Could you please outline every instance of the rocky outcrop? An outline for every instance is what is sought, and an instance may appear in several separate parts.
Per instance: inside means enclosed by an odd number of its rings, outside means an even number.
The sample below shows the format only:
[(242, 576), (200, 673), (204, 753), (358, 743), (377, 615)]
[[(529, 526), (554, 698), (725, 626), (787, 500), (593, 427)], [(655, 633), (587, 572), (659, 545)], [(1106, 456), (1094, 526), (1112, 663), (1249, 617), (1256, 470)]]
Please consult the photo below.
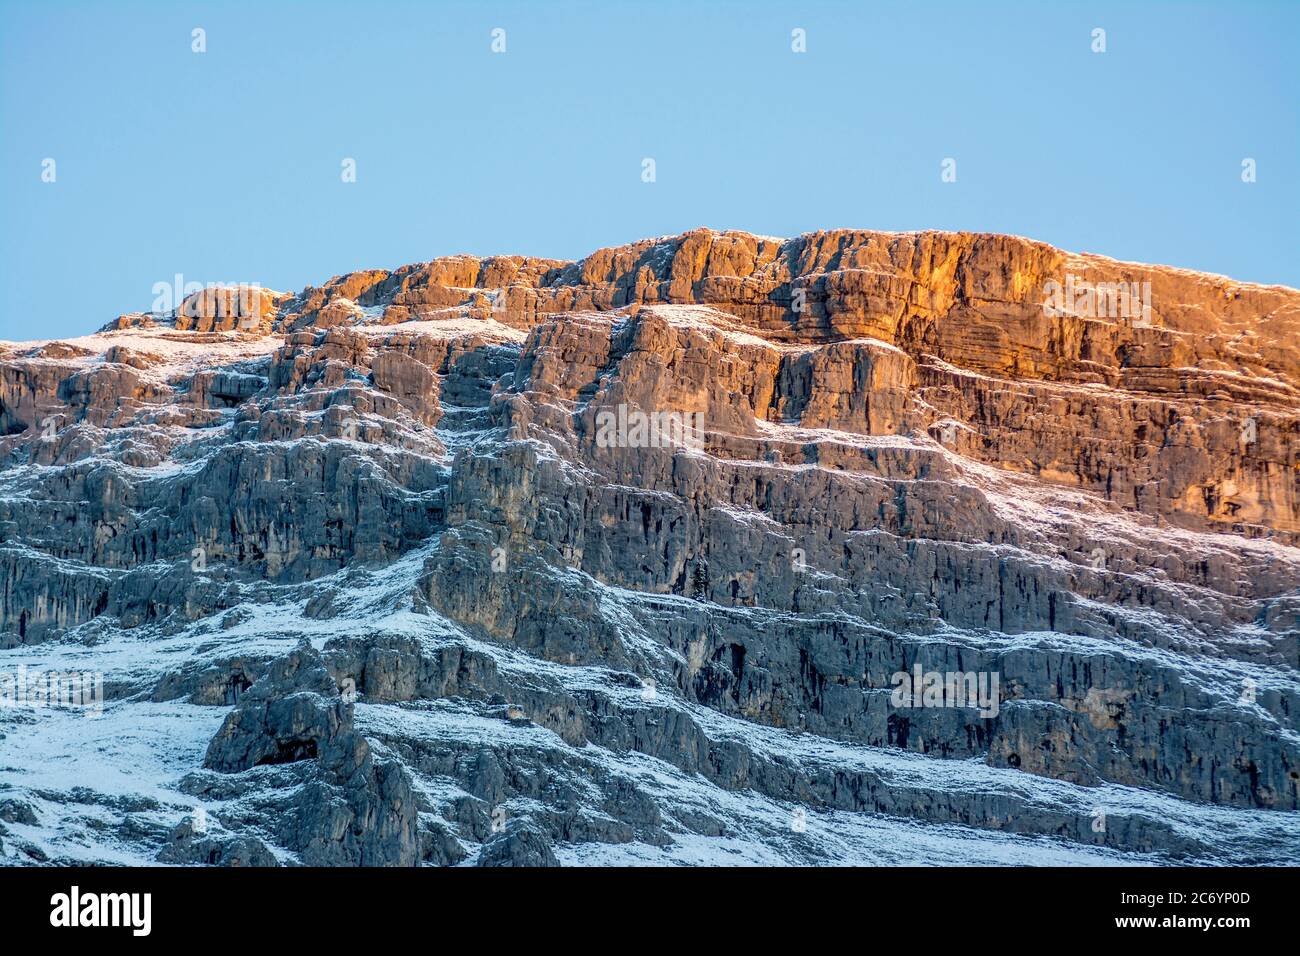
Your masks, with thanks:
[(202, 865), (236, 867), (276, 867), (280, 865), (274, 853), (261, 841), (255, 838), (221, 835), (213, 835), (197, 832), (192, 821), (186, 820), (176, 826), (170, 834), (168, 842), (159, 853), (157, 858), (159, 862), (180, 865)]
[(276, 834), (309, 865), (412, 866), (420, 856), (415, 803), (408, 774), (398, 763), (374, 760), (368, 742), (353, 730), (349, 702), (342, 699), (319, 656), (307, 645), (278, 662), (244, 694), (208, 747), (203, 766), (224, 773), (237, 773), (257, 767), (312, 761), (317, 772), (301, 786), (291, 805), (294, 811), (279, 823)]
[(477, 865), (484, 867), (553, 867), (559, 865), (548, 841), (537, 829), (524, 825), (509, 828), (487, 840), (477, 860)]

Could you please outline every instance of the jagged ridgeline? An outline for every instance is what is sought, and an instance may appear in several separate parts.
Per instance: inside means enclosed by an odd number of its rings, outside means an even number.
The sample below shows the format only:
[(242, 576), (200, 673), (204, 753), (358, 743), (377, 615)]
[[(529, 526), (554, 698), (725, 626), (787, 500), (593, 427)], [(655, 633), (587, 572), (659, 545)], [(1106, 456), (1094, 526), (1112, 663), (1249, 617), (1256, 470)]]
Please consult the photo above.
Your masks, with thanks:
[(1020, 238), (960, 233), (823, 232), (786, 240), (701, 231), (596, 252), (579, 262), (468, 255), (342, 276), (298, 293), (204, 287), (166, 311), (123, 315), (93, 336), (0, 346), (0, 860), (330, 865), (692, 863), (1288, 862), (1300, 851), (1300, 291), (1062, 251)]

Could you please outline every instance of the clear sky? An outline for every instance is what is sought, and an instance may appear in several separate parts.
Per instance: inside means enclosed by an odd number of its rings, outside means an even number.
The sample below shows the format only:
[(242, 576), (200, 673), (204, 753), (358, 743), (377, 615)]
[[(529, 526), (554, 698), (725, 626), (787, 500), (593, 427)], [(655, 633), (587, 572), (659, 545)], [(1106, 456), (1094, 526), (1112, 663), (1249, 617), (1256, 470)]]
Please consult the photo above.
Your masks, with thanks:
[[(821, 228), (954, 229), (1016, 233), (1068, 248), (1300, 287), (1300, 2), (1155, 3), (710, 2), (472, 3), (128, 3), (0, 0), (0, 339), (88, 333), (121, 312), (150, 309), (158, 281), (247, 282), (293, 290), (360, 267), (389, 267), (458, 252), (533, 254), (573, 259), (599, 247), (705, 226), (784, 236)], [(941, 182), (943, 159), (956, 159), (957, 182)], [(1256, 160), (1257, 182), (1242, 183), (1242, 159)], [(791, 52), (794, 28), (805, 29), (807, 53)], [(505, 29), (506, 53), (493, 53), (491, 30)], [(342, 182), (343, 159), (356, 160), (356, 183)], [(206, 53), (192, 52), (194, 28), (206, 30)], [(654, 158), (656, 182), (642, 182), (642, 159)], [(1105, 29), (1106, 52), (1091, 52), (1096, 27)], [(46, 158), (55, 160), (53, 183), (41, 181)]]

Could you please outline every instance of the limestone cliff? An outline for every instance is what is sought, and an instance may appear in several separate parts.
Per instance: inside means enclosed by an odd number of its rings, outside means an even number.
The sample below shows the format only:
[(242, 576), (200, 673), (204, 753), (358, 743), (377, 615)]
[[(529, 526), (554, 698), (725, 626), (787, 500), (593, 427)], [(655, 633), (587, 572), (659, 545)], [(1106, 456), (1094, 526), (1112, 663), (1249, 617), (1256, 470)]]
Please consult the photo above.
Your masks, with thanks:
[[(889, 862), (1116, 859), (1279, 862), (1300, 846), (1300, 291), (1059, 251), (1016, 236), (828, 231), (782, 240), (703, 230), (596, 252), (581, 261), (462, 256), (342, 276), (298, 293), (201, 291), (168, 316), (125, 315), (83, 339), (0, 345), (0, 667), (104, 674), (103, 745), (80, 775), (47, 755), (91, 724), (59, 708), (0, 709), (0, 745), (17, 753), (0, 772), (24, 811), (0, 816), (0, 846), (25, 859), (155, 857), (172, 862), (298, 863)], [(899, 674), (969, 675), (992, 695), (980, 705), (898, 699)], [(71, 838), (90, 816), (110, 822), (89, 849)], [(135, 786), (106, 785), (135, 760), (148, 768)]]

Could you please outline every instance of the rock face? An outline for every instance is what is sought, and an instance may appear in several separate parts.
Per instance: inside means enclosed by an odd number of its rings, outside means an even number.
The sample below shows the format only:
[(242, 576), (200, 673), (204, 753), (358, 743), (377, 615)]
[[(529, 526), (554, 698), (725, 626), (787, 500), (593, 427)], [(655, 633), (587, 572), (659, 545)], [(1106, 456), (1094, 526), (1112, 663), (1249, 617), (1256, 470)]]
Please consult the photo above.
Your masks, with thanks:
[(290, 805), (297, 818), (286, 820), (280, 831), (286, 845), (308, 865), (414, 865), (418, 857), (417, 818), (409, 775), (398, 763), (374, 761), (367, 741), (353, 729), (351, 702), (343, 700), (319, 655), (308, 644), (275, 663), (241, 698), (209, 745), (204, 767), (233, 774), (256, 767), (313, 761), (315, 772)]
[[(208, 290), (167, 316), (124, 315), (97, 334), (66, 342), (0, 344), (0, 667), (103, 674), (102, 725), (125, 743), (101, 751), (105, 779), (149, 753), (139, 804), (97, 791), (95, 776), (0, 769), (23, 814), (0, 815), (3, 853), (33, 860), (141, 858), (227, 865), (539, 865), (641, 862), (1287, 861), (1300, 846), (1300, 291), (1062, 252), (1025, 239), (978, 234), (825, 232), (783, 241), (704, 230), (597, 252), (579, 262), (463, 256), (343, 276), (295, 295)], [(36, 756), (83, 716), (51, 707), (0, 709), (2, 743)], [(94, 850), (67, 838), (90, 818), (114, 820)], [(146, 728), (173, 727), (165, 746)]]

